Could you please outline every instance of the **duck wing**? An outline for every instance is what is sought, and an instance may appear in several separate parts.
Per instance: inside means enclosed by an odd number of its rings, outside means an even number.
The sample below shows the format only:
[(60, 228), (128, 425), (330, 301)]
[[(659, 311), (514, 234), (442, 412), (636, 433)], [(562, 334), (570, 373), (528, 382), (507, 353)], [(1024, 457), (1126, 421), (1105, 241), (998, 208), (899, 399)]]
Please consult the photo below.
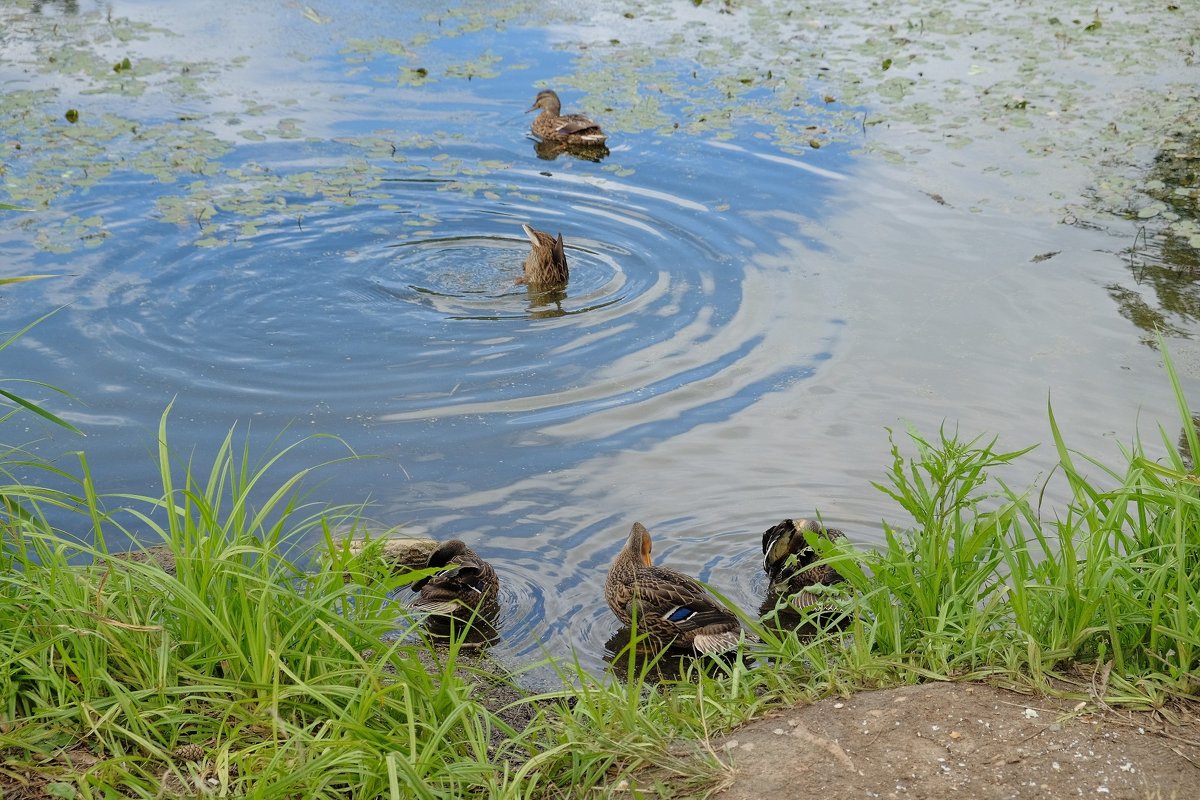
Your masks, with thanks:
[(627, 612), (632, 616), (636, 614), (647, 631), (673, 635), (702, 653), (719, 653), (736, 647), (740, 634), (740, 622), (735, 615), (709, 595), (697, 581), (681, 573), (657, 567), (639, 570), (634, 587), (634, 595), (627, 605)]
[(568, 134), (581, 133), (587, 131), (593, 131), (597, 134), (601, 134), (598, 124), (585, 116), (578, 114), (572, 114), (559, 118), (556, 130), (559, 134)]

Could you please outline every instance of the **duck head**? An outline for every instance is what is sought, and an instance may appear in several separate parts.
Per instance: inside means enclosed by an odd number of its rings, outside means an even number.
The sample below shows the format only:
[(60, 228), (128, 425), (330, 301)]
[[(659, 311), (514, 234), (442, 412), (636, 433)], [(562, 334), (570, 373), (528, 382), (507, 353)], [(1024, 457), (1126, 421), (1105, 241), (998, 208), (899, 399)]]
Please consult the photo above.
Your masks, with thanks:
[(628, 551), (641, 566), (648, 567), (652, 566), (651, 554), (652, 550), (652, 541), (651, 536), (647, 528), (639, 522), (634, 522), (626, 546)]
[(533, 111), (540, 108), (544, 113), (548, 113), (554, 116), (559, 116), (561, 112), (561, 103), (559, 98), (555, 92), (549, 89), (540, 91), (536, 97), (534, 104), (528, 109), (526, 113)]

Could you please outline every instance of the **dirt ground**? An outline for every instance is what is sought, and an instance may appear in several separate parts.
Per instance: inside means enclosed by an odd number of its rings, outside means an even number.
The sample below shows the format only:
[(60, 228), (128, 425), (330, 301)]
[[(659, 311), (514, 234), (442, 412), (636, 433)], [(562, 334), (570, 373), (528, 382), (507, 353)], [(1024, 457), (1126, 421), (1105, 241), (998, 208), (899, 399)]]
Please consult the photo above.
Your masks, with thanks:
[(727, 787), (716, 796), (722, 800), (925, 798), (932, 800), (989, 800), (1003, 798), (1135, 798), (1139, 800), (1192, 800), (1200, 796), (1200, 701), (1170, 710), (1171, 723), (1160, 713), (1107, 710), (1066, 700), (1025, 695), (980, 684), (935, 683), (856, 694), (783, 711), (752, 721), (714, 744), (731, 768)]

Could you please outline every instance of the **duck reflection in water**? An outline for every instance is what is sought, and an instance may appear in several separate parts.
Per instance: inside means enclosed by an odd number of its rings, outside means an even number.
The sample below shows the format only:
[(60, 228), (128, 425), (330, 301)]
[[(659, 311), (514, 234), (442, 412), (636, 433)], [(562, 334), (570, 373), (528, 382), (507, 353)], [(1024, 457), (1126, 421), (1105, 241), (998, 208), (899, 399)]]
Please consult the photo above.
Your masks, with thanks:
[(564, 316), (568, 312), (561, 306), (567, 295), (564, 287), (555, 287), (544, 289), (527, 285), (528, 315), (532, 318), (550, 318)]
[(660, 641), (640, 630), (635, 635), (633, 626), (622, 623), (604, 644), (603, 658), (614, 676), (623, 681), (636, 680), (643, 682), (653, 682), (677, 680), (687, 677), (689, 669), (701, 669), (711, 674), (720, 670), (720, 662), (730, 662), (738, 657), (739, 651), (735, 650), (699, 659), (695, 651), (677, 647), (664, 647)]
[(436, 637), (464, 636), (463, 645), (481, 647), (494, 643), (498, 638), (496, 624), (499, 614), (499, 580), (493, 568), (461, 540), (453, 539), (442, 544), (429, 555), (426, 568), (443, 568), (437, 573), (414, 582), (411, 588), (419, 594), (410, 607), (412, 611), (427, 614), (426, 627), (430, 634)]
[(535, 154), (540, 160), (554, 161), (559, 155), (566, 154), (583, 160), (598, 163), (611, 153), (605, 144), (593, 145), (574, 145), (561, 142), (540, 140), (535, 140), (534, 145)]
[(845, 616), (829, 594), (817, 587), (832, 587), (844, 582), (844, 577), (829, 564), (818, 564), (823, 558), (809, 542), (809, 536), (831, 542), (847, 539), (841, 530), (825, 527), (811, 519), (786, 519), (765, 531), (762, 536), (763, 566), (768, 578), (768, 587), (759, 613), (767, 622), (808, 633), (816, 633), (816, 627), (846, 624)]

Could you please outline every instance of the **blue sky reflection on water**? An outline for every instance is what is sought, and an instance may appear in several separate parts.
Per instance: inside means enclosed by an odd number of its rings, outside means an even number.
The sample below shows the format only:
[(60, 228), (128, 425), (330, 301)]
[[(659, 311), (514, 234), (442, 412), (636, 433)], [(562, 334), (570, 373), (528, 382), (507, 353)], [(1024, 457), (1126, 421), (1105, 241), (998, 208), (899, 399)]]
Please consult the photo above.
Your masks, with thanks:
[[(60, 87), (53, 116), (25, 139), (69, 152), (57, 108), (74, 103), (87, 119), (117, 113), (165, 136), (187, 131), (169, 182), (147, 167), (163, 149), (150, 133), (114, 135), (104, 148), (107, 176), (57, 197), (37, 216), (0, 218), (0, 249), (12, 270), (68, 272), (64, 278), (6, 288), (0, 314), (8, 330), (59, 304), (65, 308), (5, 353), (5, 372), (67, 388), (80, 400), (57, 408), (89, 433), (84, 442), (50, 431), (35, 449), (50, 455), (83, 445), (103, 490), (149, 492), (156, 482), (154, 433), (160, 413), (172, 400), (171, 445), (201, 465), (232, 424), (241, 424), (259, 450), (311, 433), (331, 433), (370, 458), (326, 469), (314, 499), (371, 503), (380, 522), (475, 542), (505, 576), (506, 652), (521, 654), (578, 646), (593, 666), (613, 625), (599, 595), (605, 569), (634, 519), (651, 527), (661, 561), (700, 574), (747, 608), (757, 607), (759, 534), (781, 517), (821, 514), (864, 543), (881, 541), (880, 520), (900, 515), (871, 485), (888, 463), (886, 430), (910, 420), (929, 434), (947, 419), (968, 434), (994, 432), (1012, 449), (1046, 438), (1046, 394), (1083, 449), (1127, 437), (1138, 409), (1170, 422), (1170, 398), (1155, 357), (1115, 313), (1104, 287), (1125, 275), (1103, 232), (1061, 226), (1014, 201), (971, 212), (929, 197), (989, 181), (947, 167), (944, 180), (851, 153), (862, 141), (837, 141), (800, 154), (776, 146), (774, 127), (747, 116), (710, 132), (687, 130), (700, 111), (679, 85), (717, 92), (719, 74), (668, 58), (648, 66), (634, 90), (682, 128), (609, 129), (611, 154), (602, 161), (537, 158), (524, 111), (546, 81), (560, 87), (568, 109), (588, 104), (604, 120), (603, 99), (579, 90), (569, 25), (546, 31), (520, 15), (443, 36), (422, 11), (352, 3), (319, 10), (320, 23), (291, 6), (190, 14), (176, 4), (114, 3), (113, 14), (171, 29), (179, 38), (151, 31), (101, 52), (206, 64), (199, 93), (82, 93), (75, 82), (11, 63), (0, 70), (6, 88)], [(521, 222), (563, 234), (574, 274), (561, 305), (538, 302), (513, 283), (526, 251)], [(37, 224), (62, 225), (70, 217), (101, 220), (102, 242), (59, 254), (38, 246)], [(287, 472), (345, 452), (330, 439), (294, 451)], [(824, 121), (796, 108), (787, 124), (817, 137)], [(9, 176), (30, 168), (26, 155), (7, 152)], [(378, 37), (390, 31), (409, 44), (390, 52)], [(1030, 257), (1054, 249), (1062, 255), (1035, 269)], [(1048, 454), (1012, 482), (1035, 479)], [(753, 89), (744, 102), (764, 103), (769, 92)]]

